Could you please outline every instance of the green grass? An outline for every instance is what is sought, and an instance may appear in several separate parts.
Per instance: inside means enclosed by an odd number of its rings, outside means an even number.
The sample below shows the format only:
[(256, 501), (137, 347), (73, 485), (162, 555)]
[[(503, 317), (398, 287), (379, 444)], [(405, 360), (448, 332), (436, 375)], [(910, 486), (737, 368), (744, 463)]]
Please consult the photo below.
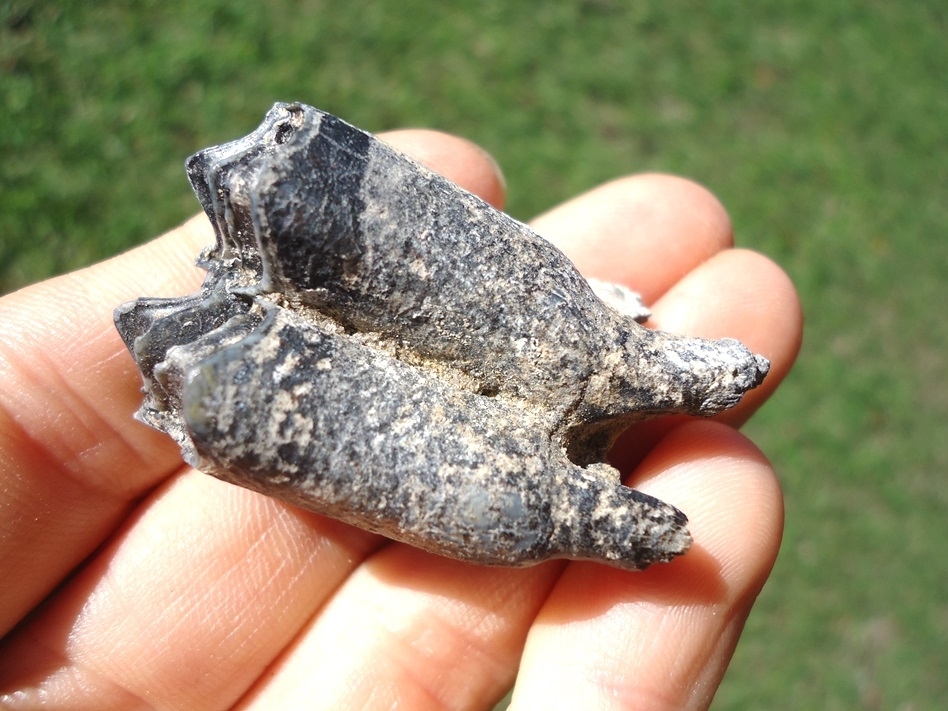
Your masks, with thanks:
[(801, 291), (808, 317), (806, 344), (798, 367), (776, 398), (748, 427), (781, 473), (787, 497), (787, 531), (781, 555), (713, 708), (936, 709), (948, 698), (948, 481), (948, 450), (942, 443), (948, 417), (948, 216), (948, 90), (948, 7), (940, 0), (907, 3), (804, 0), (793, 2), (507, 2), (496, 0), (457, 3), (303, 0), (184, 2), (2, 2), (0, 16), (0, 292), (114, 254), (170, 227), (198, 209), (183, 177), (182, 160), (198, 148), (249, 132), (274, 100), (304, 100), (373, 131), (410, 124), (438, 127), (468, 136), (494, 152), (508, 175), (511, 213), (524, 218), (597, 183), (631, 171), (664, 170), (695, 177), (716, 192), (731, 212), (741, 244), (770, 254), (788, 270)]

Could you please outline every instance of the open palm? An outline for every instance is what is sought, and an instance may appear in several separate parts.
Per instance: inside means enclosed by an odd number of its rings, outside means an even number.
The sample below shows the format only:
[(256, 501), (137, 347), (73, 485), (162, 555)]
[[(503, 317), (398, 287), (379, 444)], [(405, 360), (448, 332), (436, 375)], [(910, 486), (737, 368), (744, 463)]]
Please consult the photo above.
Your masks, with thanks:
[[(735, 428), (757, 409), (787, 373), (799, 346), (802, 319), (794, 290), (781, 270), (759, 254), (732, 249), (730, 222), (715, 198), (694, 183), (664, 175), (643, 175), (610, 182), (535, 219), (533, 228), (562, 248), (584, 274), (629, 285), (643, 294), (658, 328), (703, 337), (737, 337), (773, 362), (769, 378), (736, 408), (711, 422), (669, 417), (641, 424), (622, 437), (612, 457), (631, 483), (687, 512), (696, 544), (684, 558), (634, 574), (590, 563), (553, 562), (526, 569), (487, 568), (443, 559), (218, 481), (184, 466), (172, 440), (131, 419), (141, 399), (139, 374), (112, 324), (112, 308), (141, 295), (168, 296), (193, 292), (204, 274), (190, 265), (213, 234), (203, 216), (136, 250), (98, 265), (17, 292), (0, 301), (0, 571), (0, 698), (9, 708), (106, 709), (316, 708), (321, 709), (488, 709), (515, 683), (513, 709), (706, 708), (718, 686), (751, 606), (774, 562), (782, 528), (781, 495), (769, 463)], [(381, 137), (500, 208), (505, 190), (489, 156), (466, 141), (433, 131), (401, 131)]]

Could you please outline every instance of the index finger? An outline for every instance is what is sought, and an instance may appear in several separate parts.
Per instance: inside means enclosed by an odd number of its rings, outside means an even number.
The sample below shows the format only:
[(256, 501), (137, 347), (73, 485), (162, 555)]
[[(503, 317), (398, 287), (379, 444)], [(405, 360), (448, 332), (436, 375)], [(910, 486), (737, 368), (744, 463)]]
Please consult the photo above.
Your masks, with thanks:
[(624, 284), (640, 292), (646, 303), (651, 304), (697, 266), (733, 244), (731, 221), (722, 205), (708, 190), (690, 180), (665, 174), (640, 174), (621, 178), (597, 187), (558, 206), (531, 221), (531, 226), (562, 249), (585, 275)]

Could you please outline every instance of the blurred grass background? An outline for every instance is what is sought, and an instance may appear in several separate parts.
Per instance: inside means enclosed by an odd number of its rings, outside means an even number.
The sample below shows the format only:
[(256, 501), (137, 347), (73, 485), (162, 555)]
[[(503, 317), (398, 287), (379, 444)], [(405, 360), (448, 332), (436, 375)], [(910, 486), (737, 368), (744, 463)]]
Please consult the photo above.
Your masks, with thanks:
[(582, 190), (625, 173), (656, 169), (693, 177), (714, 190), (731, 212), (740, 245), (766, 252), (788, 270), (801, 292), (808, 318), (806, 342), (799, 365), (773, 402), (746, 428), (777, 465), (787, 496), (787, 531), (776, 569), (759, 602), (713, 708), (936, 709), (948, 701), (948, 452), (944, 437), (948, 415), (948, 198), (948, 6), (943, 1), (821, 0), (734, 2), (588, 0), (581, 2), (274, 0), (38, 2), (0, 0), (0, 293), (107, 256), (162, 233), (199, 209), (183, 175), (182, 161), (191, 151), (250, 132), (274, 100), (303, 100), (374, 132), (404, 125), (436, 127), (467, 136), (489, 149), (500, 161), (510, 184), (509, 212), (523, 220)]

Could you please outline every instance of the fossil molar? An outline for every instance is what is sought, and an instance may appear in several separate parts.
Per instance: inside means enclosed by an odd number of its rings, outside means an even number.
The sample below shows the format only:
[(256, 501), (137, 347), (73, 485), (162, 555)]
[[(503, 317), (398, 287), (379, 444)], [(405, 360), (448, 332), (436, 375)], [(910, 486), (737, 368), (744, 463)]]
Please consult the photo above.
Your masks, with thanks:
[(617, 434), (636, 420), (668, 413), (711, 415), (734, 405), (767, 374), (769, 363), (734, 340), (702, 340), (653, 331), (601, 300), (564, 255), (530, 229), (357, 128), (304, 104), (276, 104), (253, 134), (200, 152), (187, 160), (187, 174), (217, 234), (197, 262), (208, 274), (199, 292), (185, 298), (142, 298), (116, 309), (116, 325), (143, 374), (145, 399), (137, 417), (174, 437), (189, 464), (215, 476), (440, 554), (483, 564), (524, 565), (552, 558), (591, 559), (635, 570), (686, 552), (691, 542), (686, 516), (672, 506), (620, 484), (618, 472), (603, 461)]

